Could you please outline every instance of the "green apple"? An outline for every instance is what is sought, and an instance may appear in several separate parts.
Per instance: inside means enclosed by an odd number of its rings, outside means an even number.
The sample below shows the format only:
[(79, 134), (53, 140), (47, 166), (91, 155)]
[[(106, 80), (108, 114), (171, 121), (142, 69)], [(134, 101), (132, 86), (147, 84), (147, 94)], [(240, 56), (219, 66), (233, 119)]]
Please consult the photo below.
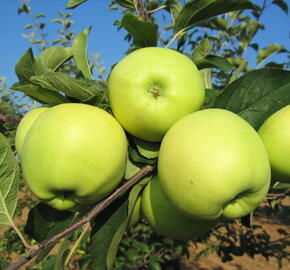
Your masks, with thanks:
[(113, 69), (109, 77), (108, 83), (109, 89), (109, 100), (114, 115), (127, 132), (138, 138), (149, 141), (156, 142), (161, 141), (168, 129), (178, 120), (184, 116), (199, 109), (203, 105), (205, 93), (203, 81), (199, 72), (194, 63), (187, 57), (173, 50), (169, 49), (153, 47), (149, 47), (136, 50), (121, 60)]
[(21, 153), (24, 176), (29, 186), (35, 195), (49, 205), (60, 210), (68, 210), (75, 207), (79, 204), (84, 205), (90, 204), (103, 198), (115, 188), (120, 182), (125, 172), (127, 156), (127, 141), (125, 133), (120, 125), (109, 113), (96, 107), (84, 104), (66, 103), (51, 108), (39, 116), (30, 129), (24, 141)]
[(141, 206), (142, 212), (144, 216), (151, 226), (158, 232), (164, 236), (177, 240), (185, 241), (194, 239), (204, 234), (212, 229), (217, 223), (217, 221), (206, 221), (202, 220), (192, 219), (188, 217), (181, 212), (168, 200), (163, 191), (159, 181), (158, 176), (154, 176), (150, 182), (146, 186), (143, 192), (141, 202)]
[(271, 167), (272, 175), (272, 180), (286, 183), (290, 183), (290, 119), (290, 104), (275, 113), (268, 118), (263, 124), (260, 128), (258, 132), (266, 148), (269, 158)]
[(25, 115), (19, 124), (16, 131), (15, 144), (16, 150), (19, 156), (20, 158), (21, 156), (21, 151), (23, 143), (23, 142), (28, 131), (34, 122), (38, 117), (43, 112), (49, 109), (48, 107), (40, 107), (32, 110)]
[(158, 163), (158, 171), (163, 190), (175, 206), (189, 216), (207, 220), (212, 220), (222, 217), (230, 219), (239, 218), (252, 212), (264, 199), (268, 191), (270, 182), (270, 166), (265, 148), (257, 132), (244, 120), (239, 116), (229, 111), (218, 109), (208, 109), (196, 112), (185, 117), (174, 124), (165, 136), (161, 144)]

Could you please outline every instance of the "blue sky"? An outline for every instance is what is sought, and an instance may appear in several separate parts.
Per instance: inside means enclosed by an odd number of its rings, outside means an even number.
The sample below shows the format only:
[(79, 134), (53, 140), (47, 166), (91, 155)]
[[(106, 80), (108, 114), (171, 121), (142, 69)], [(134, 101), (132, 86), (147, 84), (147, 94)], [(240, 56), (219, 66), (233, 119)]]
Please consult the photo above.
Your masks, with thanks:
[[(57, 12), (59, 10), (73, 13), (72, 20), (74, 20), (74, 24), (72, 28), (77, 32), (81, 31), (90, 25), (93, 26), (89, 38), (88, 51), (94, 53), (100, 53), (106, 69), (109, 70), (112, 64), (116, 63), (123, 57), (128, 45), (124, 40), (125, 31), (117, 31), (117, 27), (113, 26), (114, 21), (120, 19), (120, 14), (116, 11), (108, 11), (108, 0), (89, 0), (85, 3), (72, 11), (65, 10), (66, 0), (52, 0), (48, 1), (42, 0), (31, 0), (30, 4), (33, 10), (33, 14), (42, 13), (46, 14), (45, 22), (48, 22), (46, 31), (49, 35), (48, 40), (54, 39), (56, 36), (57, 25), (49, 22), (54, 18), (58, 17)], [(16, 0), (1, 0), (0, 6), (1, 10), (0, 23), (0, 34), (1, 38), (0, 47), (0, 77), (7, 77), (8, 85), (13, 84), (17, 79), (14, 73), (14, 66), (19, 58), (30, 45), (30, 43), (20, 35), (25, 34), (24, 26), (31, 23), (30, 19), (25, 14), (17, 15), (17, 9), (20, 3)], [(255, 40), (264, 47), (273, 43), (280, 43), (290, 50), (290, 41), (289, 37), (290, 27), (290, 18), (277, 7), (269, 8), (260, 21), (266, 25), (266, 31), (261, 31)], [(286, 58), (285, 54), (270, 58), (270, 60), (284, 61)], [(247, 55), (250, 62), (254, 63), (253, 53), (250, 49)], [(255, 0), (254, 3), (262, 3), (262, 0)], [(37, 52), (34, 48), (35, 54)]]

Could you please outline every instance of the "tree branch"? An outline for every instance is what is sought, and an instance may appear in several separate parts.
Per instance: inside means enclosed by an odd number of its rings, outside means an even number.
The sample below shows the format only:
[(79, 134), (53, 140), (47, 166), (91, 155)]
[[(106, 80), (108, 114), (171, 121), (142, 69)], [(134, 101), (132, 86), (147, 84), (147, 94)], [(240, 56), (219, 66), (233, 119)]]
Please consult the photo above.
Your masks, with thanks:
[(21, 120), (21, 118), (13, 116), (8, 116), (0, 114), (0, 121), (8, 122), (13, 123), (19, 123)]
[(48, 239), (42, 242), (37, 249), (31, 250), (28, 256), (22, 257), (15, 262), (11, 264), (3, 270), (15, 270), (25, 264), (39, 254), (41, 251), (49, 246), (56, 244), (59, 240), (66, 236), (75, 230), (81, 227), (89, 222), (104, 210), (114, 201), (118, 198), (122, 196), (135, 184), (155, 169), (157, 165), (146, 165), (138, 172), (112, 193), (109, 196), (99, 203), (89, 212), (82, 218), (78, 221), (63, 231)]

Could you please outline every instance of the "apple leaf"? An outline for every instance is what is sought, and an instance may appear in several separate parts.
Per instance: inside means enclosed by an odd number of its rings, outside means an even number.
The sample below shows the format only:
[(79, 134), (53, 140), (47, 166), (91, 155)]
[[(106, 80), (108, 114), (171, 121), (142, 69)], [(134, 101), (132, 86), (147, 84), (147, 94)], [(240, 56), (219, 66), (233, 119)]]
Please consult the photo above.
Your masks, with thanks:
[(226, 87), (223, 91), (217, 98), (213, 106), (214, 107), (228, 110), (238, 114), (251, 124), (257, 130), (263, 122), (271, 115), (283, 107), (290, 104), (290, 71), (275, 69), (269, 69), (266, 68), (253, 71), (247, 73)]
[(224, 0), (195, 0), (189, 2), (185, 4), (176, 19), (174, 27), (174, 32), (177, 33), (183, 31), (183, 32), (195, 26), (200, 22), (215, 16), (237, 10), (250, 9), (258, 9), (258, 7), (247, 0), (230, 0), (232, 1)]
[(131, 10), (135, 10), (134, 0), (115, 0), (115, 2), (124, 7)]
[(234, 68), (232, 64), (230, 64), (225, 58), (218, 56), (212, 55), (208, 55), (206, 56), (201, 58), (197, 58), (193, 60), (199, 70), (207, 68), (218, 68), (226, 72), (227, 72), (233, 69)]
[(98, 216), (96, 218), (93, 222), (91, 237), (91, 248), (92, 264), (92, 268), (96, 270), (102, 270), (111, 269), (113, 265), (116, 255), (119, 244), (125, 231), (127, 227), (134, 208), (136, 202), (144, 186), (150, 181), (151, 177), (146, 177), (133, 187), (130, 192), (129, 197), (124, 196), (113, 203)]
[(204, 38), (199, 44), (194, 47), (194, 50), (192, 54), (192, 58), (195, 59), (202, 58), (208, 55), (209, 55), (212, 50), (212, 46), (209, 40), (210, 39)]
[(260, 65), (268, 58), (272, 55), (278, 53), (287, 52), (283, 46), (279, 44), (272, 44), (268, 46), (259, 51), (259, 52), (256, 59), (256, 65)]
[(52, 91), (30, 83), (21, 83), (19, 82), (14, 84), (11, 88), (11, 89), (23, 92), (24, 93), (33, 99), (43, 104), (48, 104), (55, 105), (69, 102), (69, 100), (58, 92)]
[(157, 45), (158, 33), (158, 25), (153, 23), (149, 22), (140, 21), (137, 17), (129, 13), (128, 13), (123, 16), (119, 26), (125, 28), (128, 32), (134, 39), (137, 45), (141, 47), (146, 47), (155, 46)]
[(290, 183), (288, 183), (276, 182), (274, 186), (273, 185), (272, 189), (290, 189)]
[(88, 61), (87, 52), (87, 41), (88, 35), (91, 29), (91, 27), (87, 27), (84, 31), (79, 33), (75, 38), (72, 45), (72, 50), (73, 56), (77, 66), (81, 71), (83, 75), (86, 79), (91, 80), (92, 76)]
[(172, 14), (173, 22), (175, 21), (178, 15), (182, 8), (182, 6), (178, 0), (168, 0), (165, 2), (166, 10), (168, 11)]
[(34, 207), (29, 211), (28, 218), (27, 222), (23, 231), (32, 238), (40, 242), (52, 236), (61, 231), (65, 228), (71, 223), (74, 218), (74, 214), (69, 211), (60, 211), (53, 208), (44, 203), (40, 203)]
[(139, 171), (142, 167), (142, 165), (138, 164), (136, 164), (130, 160), (129, 156), (127, 159), (125, 175), (124, 178), (128, 180), (130, 178)]
[(42, 52), (40, 56), (36, 56), (35, 58), (41, 58), (42, 61), (45, 66), (52, 71), (56, 71), (61, 65), (72, 57), (72, 50), (70, 47), (66, 48), (58, 46), (53, 46), (55, 47), (50, 47), (46, 49)]
[(93, 80), (81, 79), (71, 78), (68, 74), (60, 72), (51, 72), (49, 73), (43, 74), (39, 76), (35, 76), (31, 77), (32, 82), (39, 85), (44, 88), (54, 91), (58, 91), (60, 90), (69, 96), (77, 99), (81, 101), (85, 101), (91, 99), (99, 94), (99, 83)]
[(15, 159), (13, 153), (5, 136), (0, 133), (0, 225), (11, 225), (15, 211), (17, 203), (17, 196), (19, 185), (20, 176), (20, 172), (18, 164)]
[(159, 154), (160, 144), (161, 143), (145, 141), (135, 137), (132, 137), (132, 139), (136, 146), (139, 153), (139, 154), (148, 159), (152, 159), (157, 158)]
[(87, 1), (88, 0), (69, 0), (68, 5), (67, 3), (66, 9), (72, 9), (83, 3)]
[(56, 255), (52, 270), (65, 270), (65, 263), (66, 259), (69, 254), (70, 250), (71, 247), (69, 237), (70, 239), (70, 235), (62, 239), (62, 241), (57, 253), (57, 255)]
[(29, 48), (23, 55), (17, 63), (16, 62), (15, 68), (15, 72), (20, 82), (24, 82), (29, 83), (32, 76), (39, 75), (43, 74), (50, 71), (45, 67), (45, 66), (41, 58), (34, 58), (33, 53), (31, 48)]
[(288, 13), (288, 4), (283, 0), (273, 0), (273, 1), (272, 3), (276, 5), (282, 9), (287, 15)]
[(127, 214), (128, 202), (125, 196), (113, 202), (110, 206), (100, 213), (92, 223), (91, 240), (91, 251), (92, 263), (91, 267), (96, 270), (107, 270), (107, 255), (112, 241), (119, 228), (123, 229), (124, 225), (127, 219)]

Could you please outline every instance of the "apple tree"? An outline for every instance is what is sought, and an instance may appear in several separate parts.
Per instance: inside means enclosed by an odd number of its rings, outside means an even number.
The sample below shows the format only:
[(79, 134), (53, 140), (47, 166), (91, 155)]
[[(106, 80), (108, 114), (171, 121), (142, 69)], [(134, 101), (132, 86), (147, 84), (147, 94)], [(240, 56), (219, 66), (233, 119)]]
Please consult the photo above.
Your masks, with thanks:
[[(180, 257), (185, 251), (186, 242), (181, 244), (178, 240), (206, 241), (208, 235), (214, 235), (221, 243), (217, 251), (224, 261), (249, 252), (243, 245), (238, 249), (232, 241), (234, 226), (240, 219), (246, 231), (242, 239), (252, 243), (255, 232), (251, 222), (255, 208), (268, 198), (273, 206), (277, 198), (289, 195), (290, 175), (270, 177), (270, 161), (258, 132), (268, 118), (290, 104), (290, 80), (289, 63), (265, 62), (274, 53), (290, 54), (287, 49), (275, 43), (263, 48), (253, 41), (255, 36), (264, 26), (259, 22), (263, 12), (275, 4), (287, 14), (289, 6), (283, 1), (264, 1), (260, 7), (247, 0), (195, 0), (189, 1), (167, 0), (114, 0), (107, 6), (121, 13), (123, 18), (114, 25), (127, 31), (125, 38), (129, 44), (126, 57), (115, 66), (108, 78), (104, 78), (104, 70), (97, 59), (88, 59), (87, 45), (89, 41), (90, 26), (75, 36), (71, 30), (71, 15), (61, 11), (54, 22), (61, 25), (59, 36), (49, 45), (44, 34), (45, 24), (39, 21), (45, 16), (39, 13), (32, 24), (25, 27), (33, 32), (25, 36), (33, 46), (39, 46), (41, 52), (28, 48), (14, 67), (18, 79), (1, 101), (0, 170), (0, 224), (11, 228), (24, 245), (19, 249), (21, 256), (9, 264), (4, 261), (3, 269), (17, 269), (34, 259), (32, 269), (69, 269), (73, 257), (79, 269), (163, 269)], [(33, 110), (21, 120), (21, 110), (17, 110), (9, 95), (12, 90), (24, 93), (27, 102), (35, 102), (44, 108), (32, 115)], [(151, 130), (163, 125), (162, 120), (173, 115), (167, 106), (169, 99), (177, 108), (176, 116), (170, 127), (181, 118), (183, 128), (170, 138), (174, 130), (166, 126), (156, 137), (143, 127), (149, 125)], [(29, 212), (22, 229), (14, 222), (19, 210), (17, 203), (19, 186), (30, 199)], [(290, 234), (281, 230), (281, 245), (273, 255), (261, 247), (250, 255), (277, 256), (280, 262), (289, 255), (284, 246)], [(213, 117), (188, 124), (186, 115), (201, 115), (217, 111), (222, 112), (218, 122)], [(289, 135), (285, 121), (279, 127), (286, 130), (282, 157), (289, 161)], [(249, 48), (256, 50), (256, 66), (252, 68), (244, 56)], [(212, 199), (223, 203), (217, 215), (205, 214), (205, 210), (216, 209), (216, 205), (207, 204)], [(106, 174), (106, 180), (96, 191), (92, 185), (93, 179)], [(69, 0), (66, 9), (74, 9), (88, 0)], [(32, 15), (30, 6), (24, 0), (18, 12)], [(217, 190), (228, 191), (230, 200), (223, 202)], [(68, 204), (52, 203), (51, 194), (59, 196)], [(235, 152), (227, 146), (242, 143), (244, 136), (246, 143)], [(100, 127), (93, 124), (100, 110), (102, 115)], [(246, 197), (236, 213), (233, 208), (242, 197)], [(154, 83), (149, 85), (143, 78), (152, 74)], [(105, 117), (111, 120), (115, 129), (108, 129)], [(217, 230), (226, 227), (226, 240)], [(165, 107), (166, 115), (159, 118), (160, 107)], [(135, 93), (136, 88), (143, 92), (142, 101)], [(267, 237), (259, 234), (257, 246)], [(174, 86), (168, 78), (180, 78)], [(187, 158), (178, 160), (180, 149)], [(124, 162), (115, 166), (119, 154)], [(177, 91), (181, 85), (191, 91)], [(16, 145), (17, 155), (15, 151), (14, 139), (17, 126)], [(146, 118), (148, 112), (144, 108), (151, 109), (150, 119)], [(223, 243), (231, 243), (230, 248), (223, 248)], [(240, 189), (234, 181), (241, 178)], [(196, 135), (201, 137), (190, 145)], [(93, 75), (93, 69), (97, 70), (97, 79)], [(84, 191), (87, 187), (92, 190), (90, 194)], [(194, 192), (187, 188), (190, 182)], [(249, 190), (258, 195), (249, 196)], [(206, 180), (211, 184), (210, 188), (206, 187)], [(134, 62), (140, 52), (145, 52)], [(96, 139), (103, 133), (102, 141)], [(98, 168), (97, 159), (103, 165)], [(214, 178), (219, 184), (212, 185)], [(259, 186), (252, 185), (257, 179)], [(234, 195), (230, 189), (238, 190)], [(144, 91), (143, 84), (150, 90)], [(215, 147), (206, 149), (212, 143)], [(221, 214), (226, 208), (228, 214)], [(200, 91), (195, 95), (190, 94), (195, 91)], [(191, 165), (197, 166), (193, 172)], [(197, 186), (199, 180), (205, 182)], [(46, 185), (50, 181), (56, 185)], [(192, 131), (189, 126), (198, 128)], [(118, 179), (113, 185), (109, 182)], [(193, 195), (199, 200), (194, 202)]]

